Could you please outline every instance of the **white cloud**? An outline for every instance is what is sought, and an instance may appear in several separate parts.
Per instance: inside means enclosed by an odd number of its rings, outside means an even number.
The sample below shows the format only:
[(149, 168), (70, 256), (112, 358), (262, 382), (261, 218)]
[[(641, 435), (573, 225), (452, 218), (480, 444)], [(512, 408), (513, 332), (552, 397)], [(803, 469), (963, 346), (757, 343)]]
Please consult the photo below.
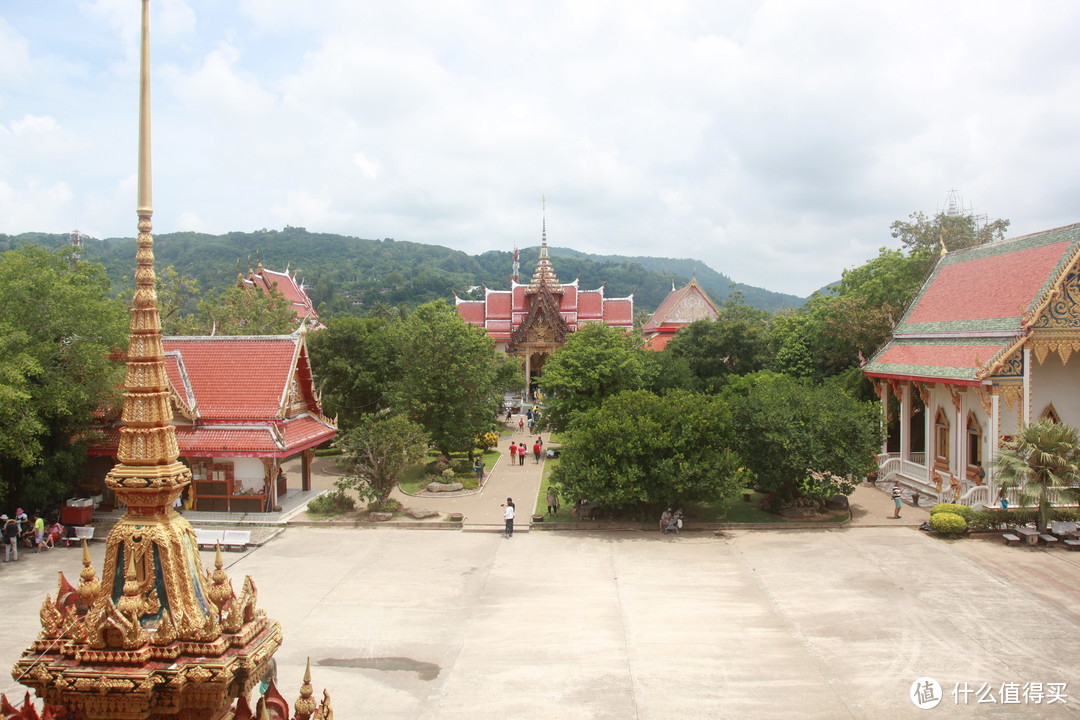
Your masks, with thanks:
[[(1014, 219), (1014, 230), (1030, 231), (1074, 221), (1077, 184), (1070, 160), (1080, 144), (1080, 53), (1071, 31), (1080, 21), (1080, 5), (1050, 2), (1035, 6), (1001, 2), (874, 4), (840, 0), (642, 3), (607, 0), (567, 4), (465, 0), (374, 4), (343, 0), (243, 0), (237, 5), (201, 0), (155, 1), (155, 197), (160, 231), (188, 226), (215, 232), (287, 223), (321, 230), (444, 244), (471, 252), (535, 243), (539, 236), (539, 195), (546, 192), (551, 242), (590, 252), (694, 256), (739, 281), (805, 295), (890, 244), (889, 223), (916, 210), (933, 212), (949, 188), (957, 188), (983, 212)], [(94, 48), (40, 38), (32, 25), (0, 20), (0, 39), (15, 38), (24, 77), (41, 67), (26, 48), (46, 47), (80, 71), (50, 74), (53, 84), (33, 92), (26, 83), (0, 109), (0, 179), (15, 194), (71, 182), (73, 210), (118, 234), (131, 233), (128, 191), (94, 192), (95, 187), (113, 187), (134, 168), (134, 86), (102, 79), (114, 55), (89, 56)], [(127, 0), (84, 2), (89, 18), (112, 29), (133, 59), (139, 15)], [(41, 162), (46, 145), (12, 141), (17, 121), (26, 138), (67, 138), (75, 147), (62, 167)], [(91, 85), (103, 95), (80, 105), (81, 118), (52, 108)], [(57, 24), (77, 22), (60, 11), (43, 10)], [(10, 216), (0, 232), (39, 228), (14, 225)]]

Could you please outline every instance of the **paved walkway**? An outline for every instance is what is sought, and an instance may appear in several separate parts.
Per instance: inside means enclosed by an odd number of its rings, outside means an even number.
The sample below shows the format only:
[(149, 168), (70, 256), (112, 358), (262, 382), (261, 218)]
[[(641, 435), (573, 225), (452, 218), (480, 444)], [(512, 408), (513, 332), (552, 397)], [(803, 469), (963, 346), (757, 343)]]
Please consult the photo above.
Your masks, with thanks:
[[(462, 513), (464, 517), (464, 529), (500, 531), (504, 526), (502, 505), (508, 497), (514, 498), (516, 509), (515, 531), (529, 531), (530, 525), (546, 462), (542, 454), (540, 463), (533, 462), (532, 447), (536, 437), (526, 432), (501, 439), (499, 449), (503, 454), (488, 471), (481, 492), (456, 497), (421, 497), (406, 495), (396, 488), (390, 495), (408, 508), (437, 510), (441, 513)], [(530, 452), (522, 465), (512, 464), (508, 451), (510, 440), (525, 442)], [(546, 450), (551, 436), (547, 433), (541, 433)]]

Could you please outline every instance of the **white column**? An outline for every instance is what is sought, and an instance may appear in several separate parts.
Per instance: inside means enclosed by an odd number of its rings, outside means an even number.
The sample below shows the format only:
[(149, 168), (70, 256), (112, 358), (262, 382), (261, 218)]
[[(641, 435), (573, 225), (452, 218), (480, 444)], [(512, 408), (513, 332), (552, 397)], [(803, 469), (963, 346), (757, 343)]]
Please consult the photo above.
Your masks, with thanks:
[(1023, 404), (1022, 413), (1023, 421), (1025, 425), (1030, 423), (1031, 389), (1031, 361), (1032, 359), (1030, 347), (1024, 347), (1023, 352), (1024, 356), (1023, 393)]
[(525, 355), (525, 390), (523, 396), (523, 402), (527, 402), (529, 399), (529, 392), (531, 376), (531, 352), (527, 351)]
[(994, 393), (991, 397), (990, 431), (987, 440), (989, 444), (988, 451), (983, 455), (987, 460), (984, 464), (988, 483), (991, 487), (991, 493), (995, 490), (996, 483), (995, 470), (999, 440), (1001, 436), (1000, 425), (1000, 396)]
[(911, 435), (910, 430), (912, 399), (912, 387), (910, 381), (904, 383), (901, 394), (901, 398), (900, 447), (901, 460), (905, 462), (909, 461), (911, 457)]

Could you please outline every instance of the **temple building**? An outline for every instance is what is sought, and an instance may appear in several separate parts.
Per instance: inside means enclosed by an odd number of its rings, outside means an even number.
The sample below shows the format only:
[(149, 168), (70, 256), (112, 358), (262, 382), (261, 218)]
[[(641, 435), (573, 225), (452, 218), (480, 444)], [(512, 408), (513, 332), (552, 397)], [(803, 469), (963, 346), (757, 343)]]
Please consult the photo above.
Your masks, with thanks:
[[(258, 592), (252, 577), (246, 577), (237, 592), (225, 570), (219, 547), (212, 571), (202, 565), (194, 529), (172, 506), (192, 480), (192, 471), (180, 460), (176, 426), (172, 423), (171, 390), (157, 304), (150, 170), (149, 0), (142, 0), (136, 267), (117, 462), (105, 479), (106, 486), (128, 510), (108, 533), (100, 577), (84, 542), (79, 587), (74, 587), (61, 572), (55, 597), (45, 596), (39, 612), (40, 630), (12, 668), (12, 678), (33, 690), (44, 704), (39, 713), (28, 693), (18, 706), (0, 695), (0, 712), (6, 720), (248, 720), (274, 717), (278, 720), (329, 720), (334, 715), (327, 695), (320, 703), (313, 698), (309, 667), (292, 710), (272, 682), (273, 656), (283, 641), (282, 627), (258, 607)], [(271, 687), (253, 709), (248, 699), (252, 689), (265, 679)]]
[(645, 339), (644, 348), (658, 351), (662, 350), (681, 328), (699, 320), (716, 320), (719, 316), (719, 311), (695, 278), (677, 290), (672, 283), (672, 291), (665, 299), (642, 328), (642, 334)]
[(1080, 224), (945, 253), (894, 330), (891, 339), (862, 369), (874, 383), (889, 420), (889, 436), (880, 458), (879, 478), (893, 480), (933, 500), (954, 500), (973, 506), (992, 504), (997, 496), (993, 465), (999, 447), (1025, 424), (1044, 418), (1080, 426), (1080, 309)]
[(530, 283), (518, 283), (517, 262), (511, 280), (511, 289), (507, 291), (484, 288), (484, 300), (464, 300), (455, 296), (457, 311), (466, 322), (483, 328), (495, 342), (497, 349), (522, 360), (525, 384), (531, 396), (542, 373), (545, 360), (564, 343), (568, 335), (588, 323), (601, 323), (629, 331), (633, 330), (633, 296), (606, 299), (603, 286), (594, 290), (580, 290), (578, 280), (564, 284), (559, 282), (549, 257), (545, 220), (538, 261)]
[(288, 266), (284, 272), (277, 272), (265, 268), (260, 259), (256, 268), (249, 271), (246, 278), (239, 271), (237, 280), (238, 286), (258, 289), (269, 296), (275, 289), (280, 292), (289, 303), (295, 314), (297, 325), (304, 325), (310, 330), (324, 329), (313, 303), (307, 294), (302, 281), (298, 281), (295, 273), (291, 273)]
[[(165, 337), (163, 342), (172, 420), (181, 456), (193, 471), (193, 481), (183, 500), (193, 510), (241, 513), (274, 511), (290, 493), (311, 490), (311, 468), (315, 447), (336, 437), (335, 423), (323, 415), (314, 388), (303, 330), (283, 336), (219, 336)], [(108, 460), (116, 456), (120, 435), (116, 424), (100, 428), (88, 452), (92, 459), (80, 490), (89, 495), (101, 494), (107, 506), (114, 503), (102, 481)], [(300, 478), (290, 478), (280, 471), (284, 461), (299, 456), (301, 460)]]

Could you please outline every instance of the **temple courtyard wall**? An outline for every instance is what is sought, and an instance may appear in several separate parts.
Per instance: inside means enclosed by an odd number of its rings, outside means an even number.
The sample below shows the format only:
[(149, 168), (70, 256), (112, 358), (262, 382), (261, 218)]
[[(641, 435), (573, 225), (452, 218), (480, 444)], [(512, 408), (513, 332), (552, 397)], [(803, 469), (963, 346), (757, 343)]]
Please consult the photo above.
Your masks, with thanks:
[[(911, 686), (919, 677), (934, 677), (946, 695), (934, 712), (942, 716), (992, 718), (1080, 718), (1080, 553), (1011, 547), (985, 541), (941, 541), (909, 527), (862, 527), (829, 530), (686, 533), (677, 537), (648, 533), (530, 532), (506, 541), (494, 533), (290, 527), (261, 547), (225, 556), (235, 586), (249, 573), (259, 585), (259, 605), (284, 625), (285, 641), (277, 656), (280, 688), (291, 696), (299, 687), (305, 658), (311, 656), (314, 685), (329, 690), (339, 718), (791, 718), (928, 718), (908, 697)], [(81, 552), (61, 548), (0, 566), (1, 656), (11, 666), (39, 627), (38, 612), (44, 595), (55, 591), (57, 569), (77, 579)], [(1033, 683), (1067, 683), (1067, 703), (1001, 703), (1001, 685), (1031, 688)], [(997, 702), (957, 704), (950, 693), (963, 684), (974, 691), (986, 683)], [(102, 542), (91, 551), (100, 567)], [(5, 683), (9, 697), (23, 692)]]

